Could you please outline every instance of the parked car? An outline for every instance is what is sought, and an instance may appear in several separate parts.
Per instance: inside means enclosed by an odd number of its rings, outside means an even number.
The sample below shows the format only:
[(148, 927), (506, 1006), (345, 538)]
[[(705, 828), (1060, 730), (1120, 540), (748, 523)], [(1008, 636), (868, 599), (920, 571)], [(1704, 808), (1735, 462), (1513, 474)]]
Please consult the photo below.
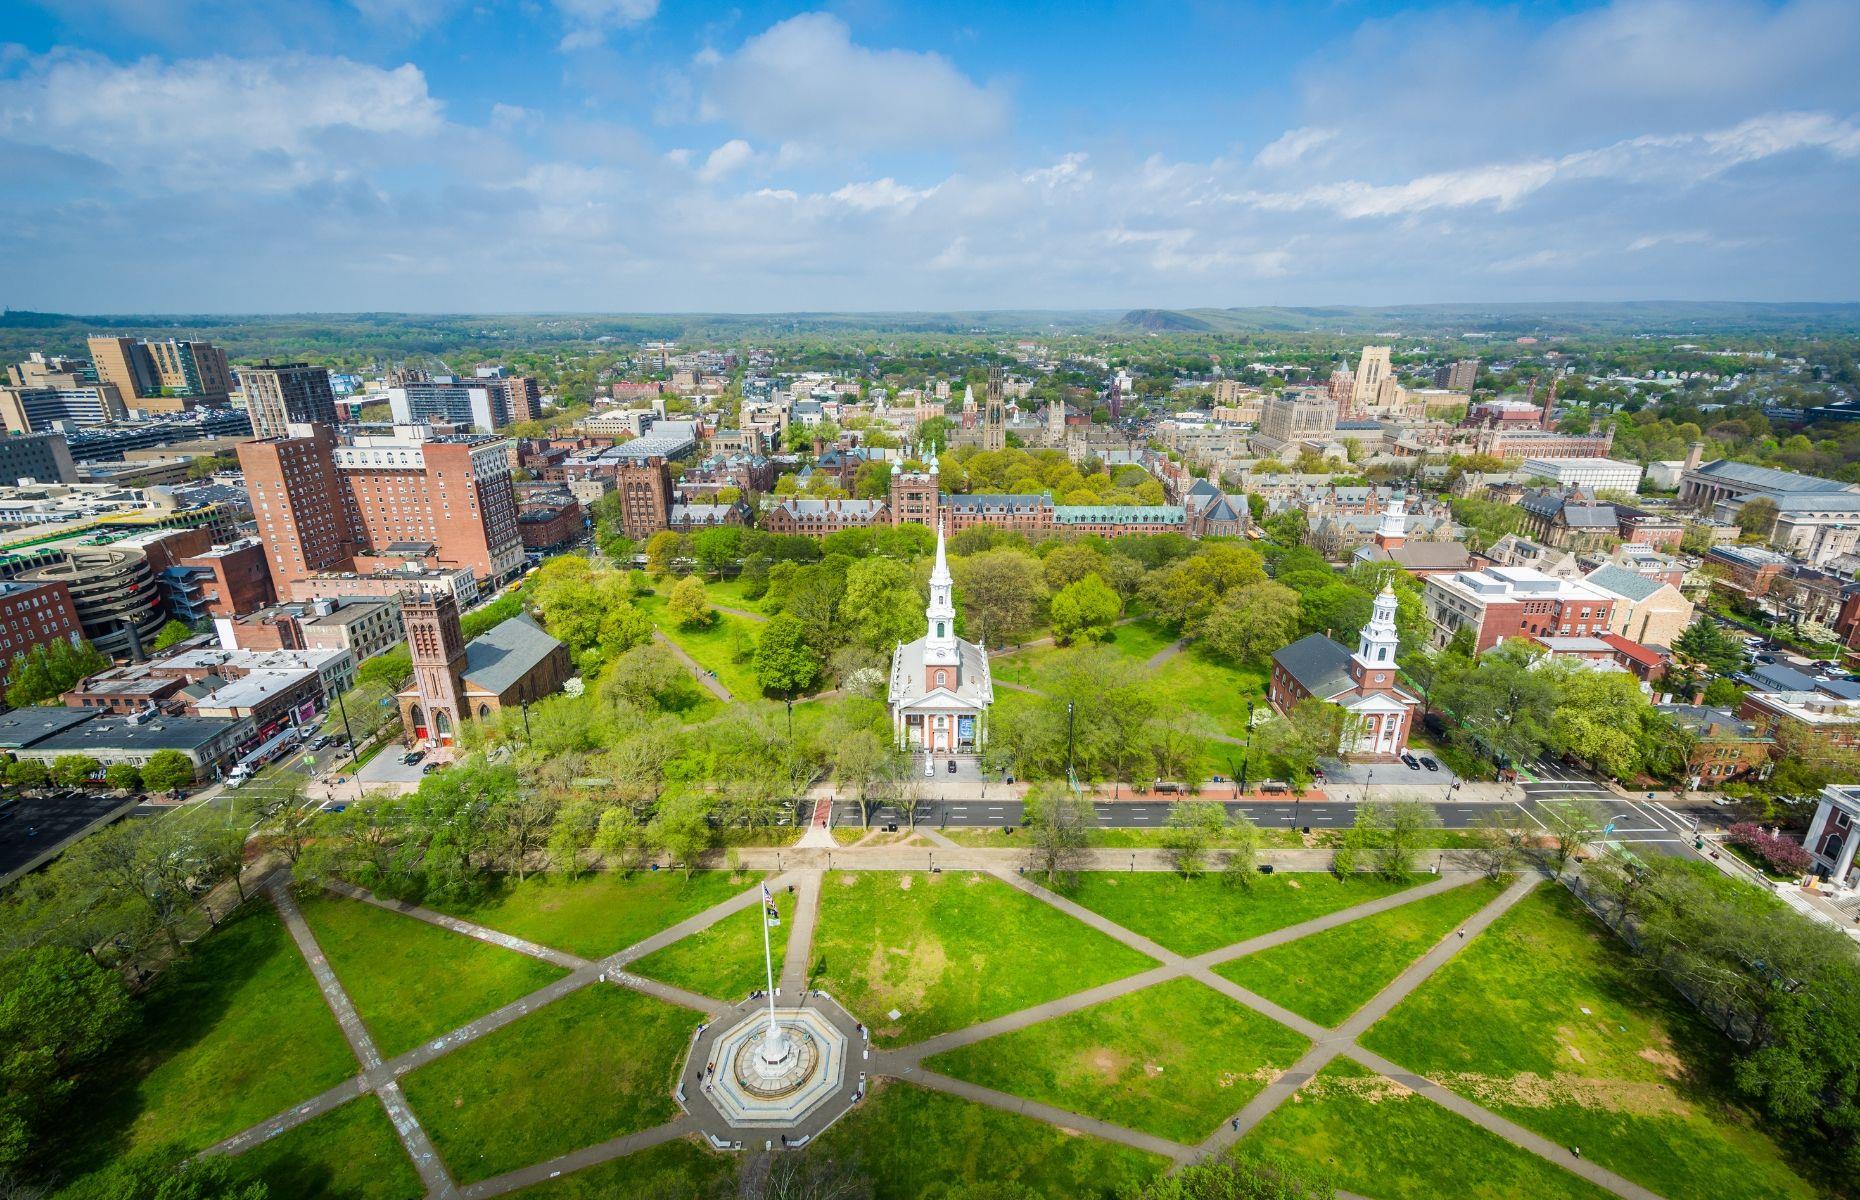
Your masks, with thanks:
[(1421, 770), (1419, 761), (1411, 753), (1403, 752), (1400, 756), (1401, 761), (1412, 770)]
[(402, 759), (404, 765), (414, 765), (422, 761), (425, 756), (425, 752), (421, 750), (414, 750), (405, 754)]
[(441, 768), (442, 764), (435, 762), (427, 762), (422, 768), (422, 775), (433, 773)]
[(955, 760), (952, 759), (947, 762), (947, 769), (948, 773), (957, 773), (957, 764)]
[(1421, 764), (1429, 772), (1438, 770), (1438, 763), (1431, 757), (1426, 755), (1422, 755), (1418, 757)]

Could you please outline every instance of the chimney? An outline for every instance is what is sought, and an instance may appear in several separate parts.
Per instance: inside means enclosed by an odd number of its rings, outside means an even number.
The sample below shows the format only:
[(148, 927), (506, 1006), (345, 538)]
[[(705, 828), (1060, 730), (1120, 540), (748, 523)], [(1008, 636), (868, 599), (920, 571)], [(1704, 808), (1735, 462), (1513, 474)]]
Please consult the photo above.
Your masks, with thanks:
[(1684, 461), (1684, 469), (1688, 471), (1696, 470), (1701, 466), (1704, 448), (1704, 443), (1700, 441), (1694, 441), (1689, 445), (1686, 459)]

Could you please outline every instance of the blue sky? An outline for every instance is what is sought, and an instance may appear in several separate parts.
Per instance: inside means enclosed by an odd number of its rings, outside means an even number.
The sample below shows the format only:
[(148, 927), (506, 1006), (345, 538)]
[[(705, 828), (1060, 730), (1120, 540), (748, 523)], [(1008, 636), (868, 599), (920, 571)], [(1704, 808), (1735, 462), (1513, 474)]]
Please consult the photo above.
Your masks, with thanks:
[(705, 5), (659, 0), (0, 0), (0, 304), (66, 311), (742, 311), (1161, 306), (1597, 299), (1854, 299), (1860, 240), (1860, 4), (1852, 0), (1619, 0), (1605, 4), (1240, 3)]

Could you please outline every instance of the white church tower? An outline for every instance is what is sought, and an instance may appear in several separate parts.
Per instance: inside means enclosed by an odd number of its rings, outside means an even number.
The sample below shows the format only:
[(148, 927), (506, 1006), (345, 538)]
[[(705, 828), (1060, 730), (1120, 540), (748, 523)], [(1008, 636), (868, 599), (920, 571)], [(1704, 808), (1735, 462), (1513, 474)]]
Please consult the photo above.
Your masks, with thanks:
[(934, 566), (929, 582), (929, 600), (926, 611), (927, 629), (924, 647), (924, 662), (927, 667), (958, 665), (960, 660), (958, 640), (954, 631), (953, 579), (947, 562), (944, 530), (939, 522)]

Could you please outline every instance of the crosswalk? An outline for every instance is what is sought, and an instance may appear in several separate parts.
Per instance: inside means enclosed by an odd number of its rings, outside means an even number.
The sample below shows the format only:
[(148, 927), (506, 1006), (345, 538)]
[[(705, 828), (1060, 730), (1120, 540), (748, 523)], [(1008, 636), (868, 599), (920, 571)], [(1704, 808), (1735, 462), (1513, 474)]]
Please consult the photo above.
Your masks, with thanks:
[(1517, 804), (1526, 817), (1542, 828), (1549, 828), (1548, 818), (1558, 806), (1581, 801), (1593, 806), (1605, 822), (1613, 824), (1610, 839), (1622, 842), (1679, 844), (1691, 841), (1698, 828), (1697, 820), (1655, 800), (1622, 798), (1601, 784), (1558, 764), (1540, 761), (1531, 765), (1538, 779), (1520, 784), (1524, 799)]

